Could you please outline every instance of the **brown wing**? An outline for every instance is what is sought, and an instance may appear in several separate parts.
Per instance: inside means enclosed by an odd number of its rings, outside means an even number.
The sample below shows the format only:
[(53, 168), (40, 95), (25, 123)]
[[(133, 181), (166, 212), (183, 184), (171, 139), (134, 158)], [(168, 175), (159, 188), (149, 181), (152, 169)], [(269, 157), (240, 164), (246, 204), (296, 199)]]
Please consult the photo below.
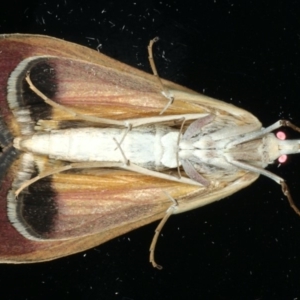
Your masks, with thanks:
[(11, 186), (12, 177), (15, 173), (17, 160), (1, 185), (0, 206), (0, 262), (27, 263), (53, 259), (86, 250), (134, 229), (162, 218), (172, 203), (165, 193), (167, 193), (177, 200), (181, 212), (199, 207), (223, 198), (252, 183), (257, 176), (242, 172), (230, 182), (220, 182), (218, 187), (212, 187), (208, 188), (185, 185), (127, 172), (110, 170), (106, 172), (101, 170), (92, 172), (88, 170), (74, 174), (57, 174), (43, 179), (31, 185), (28, 190), (18, 197), (16, 211), (20, 214), (25, 210), (26, 214), (21, 215), (24, 223), (31, 221), (30, 225), (38, 236), (38, 240), (31, 240), (25, 237), (12, 225), (7, 215), (7, 194)]

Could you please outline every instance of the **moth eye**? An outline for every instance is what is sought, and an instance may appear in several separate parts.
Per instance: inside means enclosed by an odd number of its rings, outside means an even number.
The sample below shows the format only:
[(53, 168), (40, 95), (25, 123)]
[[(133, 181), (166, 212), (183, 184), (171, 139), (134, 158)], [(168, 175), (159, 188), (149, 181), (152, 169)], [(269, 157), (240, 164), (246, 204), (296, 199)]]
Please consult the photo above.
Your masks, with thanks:
[[(276, 137), (281, 140), (285, 140), (286, 138), (286, 134), (284, 132), (280, 131), (279, 130), (276, 134)], [(278, 162), (281, 163), (281, 164), (286, 162), (287, 160), (287, 155), (282, 155), (278, 158)]]
[(285, 163), (287, 160), (287, 155), (282, 155), (278, 158), (278, 162), (281, 163)]
[(285, 140), (286, 138), (286, 134), (284, 132), (280, 131), (279, 130), (276, 134), (276, 137), (281, 140)]

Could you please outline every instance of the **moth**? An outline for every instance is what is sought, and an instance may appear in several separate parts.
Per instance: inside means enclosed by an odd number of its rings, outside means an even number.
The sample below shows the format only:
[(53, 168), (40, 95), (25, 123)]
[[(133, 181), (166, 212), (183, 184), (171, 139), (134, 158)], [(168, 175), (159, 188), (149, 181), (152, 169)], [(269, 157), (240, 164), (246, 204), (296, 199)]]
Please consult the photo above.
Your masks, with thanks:
[(224, 102), (210, 98), (158, 77), (152, 57), (150, 44), (150, 62), (155, 75), (147, 74), (80, 45), (41, 35), (8, 34), (0, 36), (0, 142), (1, 146), (0, 167), (1, 192), (0, 197), (0, 263), (32, 263), (55, 259), (94, 247), (127, 232), (157, 220), (161, 220), (150, 248), (150, 260), (155, 267), (159, 267), (154, 260), (154, 247), (162, 226), (170, 215), (194, 209), (224, 198), (248, 186), (262, 174), (279, 183), (293, 208), (298, 213), (283, 179), (265, 169), (273, 161), (288, 154), (299, 153), (299, 141), (278, 139), (272, 132), (282, 126), (289, 126), (299, 132), (299, 128), (286, 121), (279, 121), (265, 129), (257, 118), (247, 111)]

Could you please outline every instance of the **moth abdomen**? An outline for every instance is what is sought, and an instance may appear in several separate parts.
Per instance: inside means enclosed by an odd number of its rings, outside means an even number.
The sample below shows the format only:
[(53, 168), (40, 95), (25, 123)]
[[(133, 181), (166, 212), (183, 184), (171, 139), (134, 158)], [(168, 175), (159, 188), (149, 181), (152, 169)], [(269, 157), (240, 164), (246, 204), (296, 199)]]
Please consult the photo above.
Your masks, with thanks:
[[(17, 149), (58, 160), (72, 162), (123, 162), (127, 159), (132, 163), (141, 166), (145, 166), (150, 169), (155, 170), (162, 170), (170, 166), (164, 164), (164, 157), (170, 148), (174, 151), (174, 143), (176, 143), (179, 131), (166, 126), (147, 126), (135, 128), (126, 133), (126, 129), (116, 128), (97, 128), (93, 127), (66, 129), (62, 130), (54, 130), (50, 132), (39, 132), (29, 136), (17, 137), (14, 141), (14, 145)], [(173, 131), (173, 144), (166, 144), (163, 138)], [(176, 159), (175, 154), (173, 156), (174, 164), (176, 167)], [(118, 143), (123, 140), (118, 148)]]

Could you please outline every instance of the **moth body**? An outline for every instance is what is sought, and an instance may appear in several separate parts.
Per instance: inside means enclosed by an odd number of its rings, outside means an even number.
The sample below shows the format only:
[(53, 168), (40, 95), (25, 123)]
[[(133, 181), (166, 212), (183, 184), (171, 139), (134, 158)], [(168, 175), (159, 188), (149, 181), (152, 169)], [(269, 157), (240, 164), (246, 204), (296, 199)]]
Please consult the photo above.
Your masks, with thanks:
[(236, 166), (231, 164), (229, 160), (242, 160), (253, 163), (259, 167), (264, 167), (279, 157), (278, 140), (273, 134), (252, 141), (252, 140), (230, 147), (230, 143), (238, 137), (228, 137), (222, 128), (225, 138), (220, 138), (219, 129), (213, 129), (214, 124), (210, 123), (200, 128), (191, 138), (183, 138), (179, 130), (168, 126), (158, 125), (136, 127), (126, 133), (126, 129), (116, 128), (94, 128), (90, 127), (84, 128), (53, 130), (49, 132), (39, 132), (29, 136), (18, 137), (14, 139), (14, 147), (23, 151), (46, 156), (52, 159), (73, 162), (124, 162), (128, 160), (132, 163), (151, 170), (161, 171), (170, 168), (175, 168), (188, 159), (195, 167), (201, 168), (201, 165), (213, 166), (221, 169), (236, 170)]
[[(196, 120), (188, 126), (183, 134), (176, 128), (158, 124), (138, 127), (130, 130), (119, 128), (105, 128), (89, 127), (64, 129), (40, 132), (15, 138), (13, 144), (16, 149), (34, 154), (46, 156), (51, 159), (69, 162), (98, 162), (125, 163), (129, 162), (149, 170), (162, 171), (182, 166), (188, 177), (206, 187), (211, 183), (204, 177), (218, 171), (223, 172), (235, 172), (238, 168), (232, 161), (242, 161), (259, 168), (264, 168), (271, 163), (281, 155), (299, 151), (299, 141), (281, 141), (272, 133), (259, 135), (263, 129), (248, 132), (249, 127), (244, 127), (245, 132), (239, 131), (233, 136), (231, 127), (223, 128), (216, 127), (210, 115)], [(240, 143), (235, 142), (242, 138)]]

